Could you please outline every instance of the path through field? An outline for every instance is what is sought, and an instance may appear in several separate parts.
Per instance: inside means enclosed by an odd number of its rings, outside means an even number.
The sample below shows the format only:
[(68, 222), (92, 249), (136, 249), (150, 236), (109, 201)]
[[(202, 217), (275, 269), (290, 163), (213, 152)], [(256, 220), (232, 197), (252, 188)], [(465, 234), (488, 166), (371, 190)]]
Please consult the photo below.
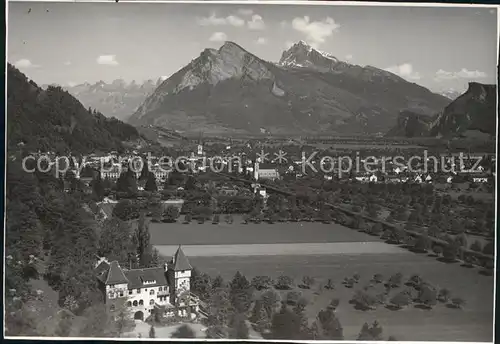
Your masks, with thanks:
[[(339, 243), (294, 243), (272, 244), (224, 245), (183, 245), (182, 248), (188, 257), (197, 257), (204, 256), (208, 257), (231, 256), (258, 256), (281, 255), (299, 255), (303, 256), (310, 255), (319, 255), (344, 254), (348, 255), (357, 254), (403, 254), (408, 251), (395, 245), (390, 245), (380, 242), (341, 242)], [(174, 254), (179, 245), (155, 245), (162, 256), (170, 256)]]

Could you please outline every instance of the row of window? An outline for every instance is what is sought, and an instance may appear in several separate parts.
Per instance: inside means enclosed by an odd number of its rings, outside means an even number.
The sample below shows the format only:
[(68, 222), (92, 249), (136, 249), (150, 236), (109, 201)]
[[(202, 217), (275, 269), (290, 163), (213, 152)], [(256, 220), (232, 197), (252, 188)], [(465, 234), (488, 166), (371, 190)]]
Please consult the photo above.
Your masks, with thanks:
[[(159, 292), (164, 291), (168, 291), (168, 287), (161, 287), (161, 285), (158, 289)], [(111, 291), (107, 294), (109, 294), (109, 298), (114, 298), (115, 296), (115, 292)], [(123, 291), (119, 291), (118, 293), (120, 297), (122, 297), (124, 296), (124, 292)], [(133, 295), (133, 290), (129, 288), (128, 293), (129, 295)], [(156, 294), (155, 293), (154, 289), (151, 289), (149, 294), (152, 295)], [(139, 288), (140, 289), (136, 289), (136, 293), (139, 294), (141, 293), (141, 289)], [(114, 288), (114, 285), (110, 285), (110, 288)], [(147, 292), (147, 288), (145, 288), (146, 293)]]
[[(144, 301), (142, 300), (137, 301), (137, 300), (132, 301), (134, 302), (129, 301), (127, 302), (127, 306), (129, 307), (134, 306), (134, 307), (138, 306), (142, 306), (144, 305)], [(160, 296), (157, 298), (161, 301), (166, 301), (167, 299), (167, 297), (165, 296)], [(153, 305), (155, 304), (155, 300), (153, 299), (151, 299), (149, 303), (149, 305)]]

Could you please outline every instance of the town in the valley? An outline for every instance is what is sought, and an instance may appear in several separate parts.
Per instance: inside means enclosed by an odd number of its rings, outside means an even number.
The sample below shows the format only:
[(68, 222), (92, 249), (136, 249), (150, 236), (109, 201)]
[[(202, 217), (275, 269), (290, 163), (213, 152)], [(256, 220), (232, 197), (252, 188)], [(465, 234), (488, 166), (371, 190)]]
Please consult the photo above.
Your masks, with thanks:
[[(410, 15), (405, 6), (371, 13), (366, 6), (309, 6), (310, 14), (301, 17), (300, 6), (225, 4), (192, 4), (197, 12), (176, 13), (172, 4), (66, 4), (17, 2), (9, 4), (7, 88), (5, 247), (5, 335), (9, 337), (261, 339), (272, 340), (452, 341), (493, 342), (496, 217), (496, 139), (497, 129), (496, 48), (497, 7), (461, 8), (462, 17), (445, 8), (414, 8)], [(436, 57), (423, 59), (397, 43), (411, 33), (417, 35), (423, 50)], [(456, 42), (458, 31), (475, 33), (460, 50), (483, 51), (485, 56), (458, 53), (459, 44), (443, 45), (442, 41)], [(378, 40), (373, 33), (389, 24), (400, 25), (392, 18), (405, 18), (412, 23), (386, 33), (390, 39)], [(190, 25), (186, 35), (198, 41), (190, 45), (171, 35), (174, 27), (182, 29), (181, 19)], [(62, 43), (69, 48), (60, 62), (45, 56)], [(369, 12), (375, 17), (356, 34), (348, 29)], [(412, 30), (413, 23), (426, 23), (433, 36)], [(342, 43), (343, 34), (360, 41), (357, 50)], [(380, 51), (399, 51), (391, 57), (366, 49), (376, 43)], [(79, 40), (81, 26), (95, 42)], [(434, 25), (442, 15), (451, 28)], [(36, 44), (42, 31), (47, 39), (43, 47)], [(445, 64), (453, 55), (462, 65)], [(98, 10), (101, 16), (90, 21), (90, 14)], [(154, 43), (158, 38), (170, 49)], [(53, 29), (58, 23), (68, 30)], [(126, 19), (129, 29), (120, 25)]]

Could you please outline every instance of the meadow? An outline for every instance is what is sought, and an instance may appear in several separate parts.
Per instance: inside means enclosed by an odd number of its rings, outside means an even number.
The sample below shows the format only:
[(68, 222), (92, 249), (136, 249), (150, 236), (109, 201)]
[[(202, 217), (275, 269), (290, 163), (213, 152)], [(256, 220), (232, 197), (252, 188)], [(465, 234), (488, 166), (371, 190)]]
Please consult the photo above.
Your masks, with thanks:
[[(190, 264), (212, 276), (221, 275), (226, 281), (231, 279), (238, 270), (249, 279), (259, 275), (265, 275), (275, 278), (281, 275), (287, 275), (293, 277), (298, 285), (305, 274), (315, 278), (315, 285), (309, 290), (297, 289), (310, 301), (306, 312), (311, 321), (315, 318), (319, 311), (327, 306), (332, 298), (337, 298), (341, 301), (336, 313), (343, 327), (345, 339), (355, 340), (364, 322), (378, 321), (384, 329), (384, 337), (395, 336), (398, 340), (415, 341), (491, 341), (493, 337), (493, 278), (480, 275), (476, 269), (465, 269), (457, 264), (444, 264), (426, 256), (407, 252), (393, 252), (385, 254), (359, 254), (355, 255), (337, 254), (323, 255), (249, 256), (217, 257), (190, 257)], [(412, 274), (418, 274), (425, 280), (440, 288), (448, 288), (453, 296), (462, 297), (467, 302), (463, 310), (453, 309), (439, 303), (431, 310), (425, 310), (412, 307), (397, 311), (390, 310), (380, 306), (376, 310), (370, 311), (357, 310), (348, 302), (352, 297), (356, 289), (361, 289), (377, 272), (387, 278), (398, 272), (403, 273), (405, 282)], [(356, 273), (361, 276), (360, 282), (351, 290), (340, 284), (345, 277), (350, 277)], [(336, 286), (334, 290), (323, 290), (317, 294), (317, 287), (331, 278)], [(402, 288), (397, 288), (391, 295), (398, 292)]]
[(200, 225), (194, 221), (189, 224), (183, 224), (181, 218), (175, 223), (150, 223), (149, 228), (151, 236), (151, 244), (156, 245), (220, 245), (253, 244), (300, 243), (324, 243), (347, 242), (371, 242), (380, 241), (380, 239), (348, 228), (336, 223), (326, 224), (314, 222), (291, 222), (270, 224), (266, 223), (254, 224), (243, 224), (239, 218), (235, 216), (233, 225), (222, 222), (216, 225), (209, 222)]
[[(194, 267), (214, 277), (220, 275), (228, 282), (238, 270), (250, 280), (255, 276), (266, 275), (274, 279), (282, 275), (289, 275), (298, 285), (305, 275), (315, 278), (315, 283), (311, 289), (297, 289), (310, 301), (306, 309), (310, 322), (335, 297), (341, 301), (336, 313), (344, 329), (344, 337), (348, 340), (356, 339), (363, 323), (377, 320), (384, 329), (384, 338), (395, 336), (398, 340), (419, 341), (491, 341), (493, 336), (493, 277), (482, 276), (477, 268), (461, 268), (460, 263), (446, 264), (424, 254), (413, 253), (394, 245), (385, 244), (378, 238), (335, 224), (309, 223), (242, 224), (237, 221), (231, 225), (223, 223), (217, 225), (192, 223), (150, 224), (151, 240), (163, 256), (170, 256), (180, 243)], [(462, 310), (454, 309), (439, 303), (430, 311), (413, 307), (396, 311), (379, 306), (376, 310), (368, 311), (356, 310), (349, 302), (355, 291), (368, 284), (374, 274), (382, 274), (385, 279), (399, 272), (403, 273), (405, 282), (412, 274), (418, 274), (426, 281), (439, 288), (448, 288), (453, 296), (465, 299), (466, 304)], [(341, 284), (344, 279), (355, 274), (361, 275), (360, 282), (350, 290)], [(335, 283), (335, 290), (328, 290), (320, 288), (329, 278)], [(398, 292), (399, 288), (391, 292), (390, 297)]]

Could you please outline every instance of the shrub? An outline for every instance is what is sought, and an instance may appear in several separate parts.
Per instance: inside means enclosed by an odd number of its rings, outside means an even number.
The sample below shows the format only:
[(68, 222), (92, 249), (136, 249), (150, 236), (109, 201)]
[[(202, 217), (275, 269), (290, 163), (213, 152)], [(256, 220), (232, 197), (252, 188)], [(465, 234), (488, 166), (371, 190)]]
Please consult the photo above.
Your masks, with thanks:
[(437, 300), (437, 293), (435, 289), (431, 287), (426, 285), (421, 288), (420, 293), (418, 298), (419, 302), (429, 308), (431, 308), (436, 304)]
[(293, 285), (293, 280), (291, 277), (284, 275), (280, 276), (279, 276), (276, 282), (275, 287), (276, 289), (283, 290), (291, 289)]
[(424, 234), (419, 236), (418, 236), (415, 243), (415, 249), (418, 251), (423, 252), (427, 252), (428, 248), (429, 249), (431, 242), (428, 236)]
[(439, 256), (443, 253), (443, 249), (442, 246), (436, 245), (432, 247), (432, 249), (434, 253), (438, 256)]
[(376, 297), (373, 293), (367, 291), (359, 290), (357, 291), (356, 291), (353, 297), (352, 302), (359, 307), (364, 310), (369, 309), (375, 309), (378, 302), (377, 298)]
[(163, 214), (163, 220), (167, 222), (176, 222), (178, 217), (179, 217), (179, 209), (176, 207), (172, 206), (168, 206), (165, 210)]
[(483, 248), (481, 242), (480, 242), (477, 240), (473, 242), (470, 247), (471, 250), (477, 252), (482, 252)]
[(396, 288), (401, 286), (403, 277), (402, 273), (400, 273), (398, 272), (390, 277), (387, 283), (391, 288)]
[(286, 303), (290, 305), (295, 305), (297, 304), (300, 297), (301, 297), (301, 293), (296, 291), (291, 291), (287, 293), (286, 299)]
[(333, 283), (332, 279), (328, 279), (327, 284), (326, 282), (325, 289), (326, 289), (330, 290), (335, 289), (334, 283)]
[(407, 283), (407, 285), (417, 288), (423, 283), (423, 279), (417, 274), (413, 274), (409, 279)]
[(398, 309), (400, 309), (405, 306), (408, 306), (411, 302), (412, 301), (410, 295), (407, 295), (409, 294), (405, 292), (401, 292), (397, 294), (390, 300), (391, 305)]
[(451, 296), (451, 292), (447, 288), (443, 288), (439, 290), (437, 297), (438, 301), (445, 303), (449, 300)]
[(300, 286), (306, 289), (310, 289), (313, 284), (314, 284), (314, 278), (313, 278), (309, 276), (304, 276), (302, 280), (302, 285)]
[(334, 311), (338, 308), (340, 302), (339, 299), (335, 298), (331, 300), (327, 308)]
[(371, 234), (378, 235), (383, 232), (383, 227), (380, 223), (376, 223), (371, 227), (370, 232)]
[(382, 283), (383, 281), (383, 276), (380, 274), (375, 274), (372, 279), (375, 283)]
[(459, 252), (459, 248), (458, 243), (454, 242), (446, 246), (443, 251), (443, 257), (446, 261), (451, 262), (455, 262), (457, 258)]
[(483, 253), (487, 255), (493, 255), (494, 253), (494, 244), (492, 242), (488, 242), (483, 248)]
[(465, 300), (459, 297), (456, 297), (451, 299), (452, 305), (456, 308), (461, 309), (465, 304), (466, 303)]
[(273, 282), (271, 278), (268, 276), (257, 276), (253, 278), (251, 284), (256, 290), (268, 289), (272, 286)]

